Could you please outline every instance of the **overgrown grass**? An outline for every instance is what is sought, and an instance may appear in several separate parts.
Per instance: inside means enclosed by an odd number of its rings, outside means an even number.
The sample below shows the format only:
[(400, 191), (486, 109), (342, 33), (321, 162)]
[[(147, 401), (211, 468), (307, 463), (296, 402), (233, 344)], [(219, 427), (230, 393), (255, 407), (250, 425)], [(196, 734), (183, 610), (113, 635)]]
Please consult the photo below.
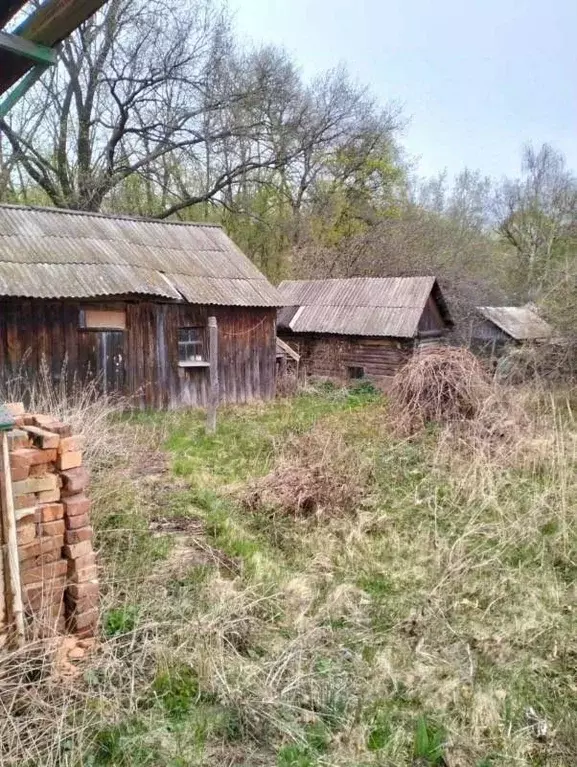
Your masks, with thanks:
[[(572, 417), (544, 404), (532, 417), (532, 429), (507, 440), (507, 450), (484, 449), (475, 438), (433, 427), (407, 440), (396, 438), (388, 425), (387, 404), (373, 392), (326, 389), (269, 405), (222, 410), (216, 436), (204, 435), (202, 413), (146, 414), (122, 422), (126, 434), (163, 434), (171, 475), (125, 479), (122, 491), (110, 494), (97, 517), (105, 581), (101, 647), (72, 691), (53, 693), (46, 679), (33, 688), (47, 710), (60, 710), (57, 738), (33, 722), (41, 704), (30, 700), (19, 727), (43, 732), (28, 763), (53, 767), (228, 765), (280, 767), (446, 765), (450, 767), (573, 766), (577, 755), (576, 513), (577, 509), (576, 430)], [(246, 484), (270, 472), (295, 444), (317, 431), (347, 446), (347, 460), (371, 467), (357, 508), (345, 514), (300, 516), (257, 507), (249, 511), (238, 501)], [(192, 525), (188, 534), (151, 533), (148, 522), (159, 517)], [(4, 764), (25, 764), (13, 737)], [(204, 554), (203, 562), (182, 560), (182, 544)], [(328, 482), (338, 468), (322, 443)]]

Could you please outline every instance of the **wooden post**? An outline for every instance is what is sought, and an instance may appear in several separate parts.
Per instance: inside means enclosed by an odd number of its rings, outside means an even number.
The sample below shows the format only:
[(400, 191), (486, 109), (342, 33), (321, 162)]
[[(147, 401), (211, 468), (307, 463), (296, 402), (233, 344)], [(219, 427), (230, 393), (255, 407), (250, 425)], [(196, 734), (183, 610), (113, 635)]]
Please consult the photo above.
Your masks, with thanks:
[(218, 330), (216, 317), (213, 316), (208, 318), (209, 340), (209, 372), (210, 386), (206, 428), (208, 433), (214, 433), (216, 429), (217, 410), (219, 399), (218, 360)]
[(9, 453), (7, 433), (2, 431), (2, 466), (3, 482), (2, 513), (3, 547), (5, 554), (4, 570), (6, 577), (6, 587), (8, 591), (7, 607), (9, 606), (12, 613), (11, 618), (15, 628), (14, 644), (18, 647), (22, 646), (25, 638), (24, 631), (24, 616), (21, 589), (20, 574), (15, 515), (14, 507)]

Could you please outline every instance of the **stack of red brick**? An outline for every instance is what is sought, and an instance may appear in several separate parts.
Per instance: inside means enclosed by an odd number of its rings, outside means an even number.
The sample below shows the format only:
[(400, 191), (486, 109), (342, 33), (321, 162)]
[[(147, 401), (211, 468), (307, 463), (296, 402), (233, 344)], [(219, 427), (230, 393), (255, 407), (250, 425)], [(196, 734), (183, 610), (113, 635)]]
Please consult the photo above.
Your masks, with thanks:
[(92, 544), (92, 529), (90, 525), (90, 501), (86, 494), (90, 476), (82, 464), (83, 437), (72, 435), (68, 426), (48, 416), (26, 413), (21, 404), (13, 404), (8, 406), (16, 420), (16, 427), (9, 434), (10, 459), (24, 607), (36, 626), (70, 632), (82, 637), (93, 636), (97, 628), (99, 592), (96, 559)]

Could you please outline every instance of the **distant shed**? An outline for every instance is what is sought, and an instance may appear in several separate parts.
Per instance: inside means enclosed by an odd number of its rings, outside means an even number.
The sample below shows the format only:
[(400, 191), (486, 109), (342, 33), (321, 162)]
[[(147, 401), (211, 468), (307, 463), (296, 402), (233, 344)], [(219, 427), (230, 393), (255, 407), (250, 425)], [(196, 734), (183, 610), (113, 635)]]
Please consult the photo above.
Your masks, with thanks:
[(17, 376), (36, 377), (44, 360), (55, 383), (65, 374), (81, 383), (92, 380), (103, 390), (128, 395), (136, 406), (168, 408), (206, 404), (208, 395), (208, 318), (215, 315), (218, 325), (218, 369), (222, 402), (240, 402), (274, 397), (275, 385), (277, 307), (283, 302), (279, 293), (218, 226), (169, 222), (51, 209), (4, 205), (0, 207), (0, 371), (4, 381)]
[(493, 354), (504, 346), (511, 344), (518, 345), (526, 343), (552, 342), (554, 335), (554, 331), (551, 325), (541, 318), (534, 308), (530, 305), (523, 306), (477, 306), (477, 319), (473, 322), (471, 330), (471, 339), (472, 345), (479, 349), (483, 348), (490, 349)]
[(396, 277), (392, 278), (357, 278), (302, 281), (285, 281), (278, 286), (285, 306), (279, 313), (278, 332), (280, 337), (298, 351), (309, 374), (340, 378), (383, 378), (392, 376), (420, 344), (443, 341), (447, 330), (452, 324), (452, 319), (438, 283), (434, 277)]

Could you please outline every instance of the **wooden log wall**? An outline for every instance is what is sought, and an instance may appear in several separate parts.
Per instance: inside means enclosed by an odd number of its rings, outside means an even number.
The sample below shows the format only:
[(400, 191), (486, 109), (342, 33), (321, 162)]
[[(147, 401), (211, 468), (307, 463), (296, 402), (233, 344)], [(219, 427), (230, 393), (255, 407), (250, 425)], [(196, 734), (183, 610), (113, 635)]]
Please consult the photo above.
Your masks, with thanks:
[[(208, 342), (208, 315), (217, 316), (219, 335), (219, 374), (221, 403), (233, 403), (272, 398), (275, 392), (276, 310), (239, 307), (220, 307), (132, 300), (99, 302), (57, 301), (7, 299), (0, 302), (0, 374), (4, 382), (17, 377), (35, 378), (44, 359), (50, 376), (58, 384), (64, 377), (69, 384), (73, 378), (81, 382), (96, 378), (100, 385), (105, 374), (108, 390), (116, 390), (129, 396), (136, 407), (175, 408), (185, 406), (205, 406), (208, 400), (209, 376), (207, 367), (179, 367), (178, 348), (178, 329), (184, 327), (204, 327)], [(126, 330), (85, 330), (80, 327), (80, 312), (88, 307), (96, 309), (126, 310)], [(104, 354), (110, 364), (102, 371)]]
[(365, 376), (377, 378), (393, 376), (402, 365), (412, 355), (412, 342), (386, 338), (377, 338), (298, 334), (293, 335), (284, 333), (280, 336), (301, 354), (301, 363), (306, 369), (308, 374), (345, 379), (349, 378), (349, 368), (363, 368)]

